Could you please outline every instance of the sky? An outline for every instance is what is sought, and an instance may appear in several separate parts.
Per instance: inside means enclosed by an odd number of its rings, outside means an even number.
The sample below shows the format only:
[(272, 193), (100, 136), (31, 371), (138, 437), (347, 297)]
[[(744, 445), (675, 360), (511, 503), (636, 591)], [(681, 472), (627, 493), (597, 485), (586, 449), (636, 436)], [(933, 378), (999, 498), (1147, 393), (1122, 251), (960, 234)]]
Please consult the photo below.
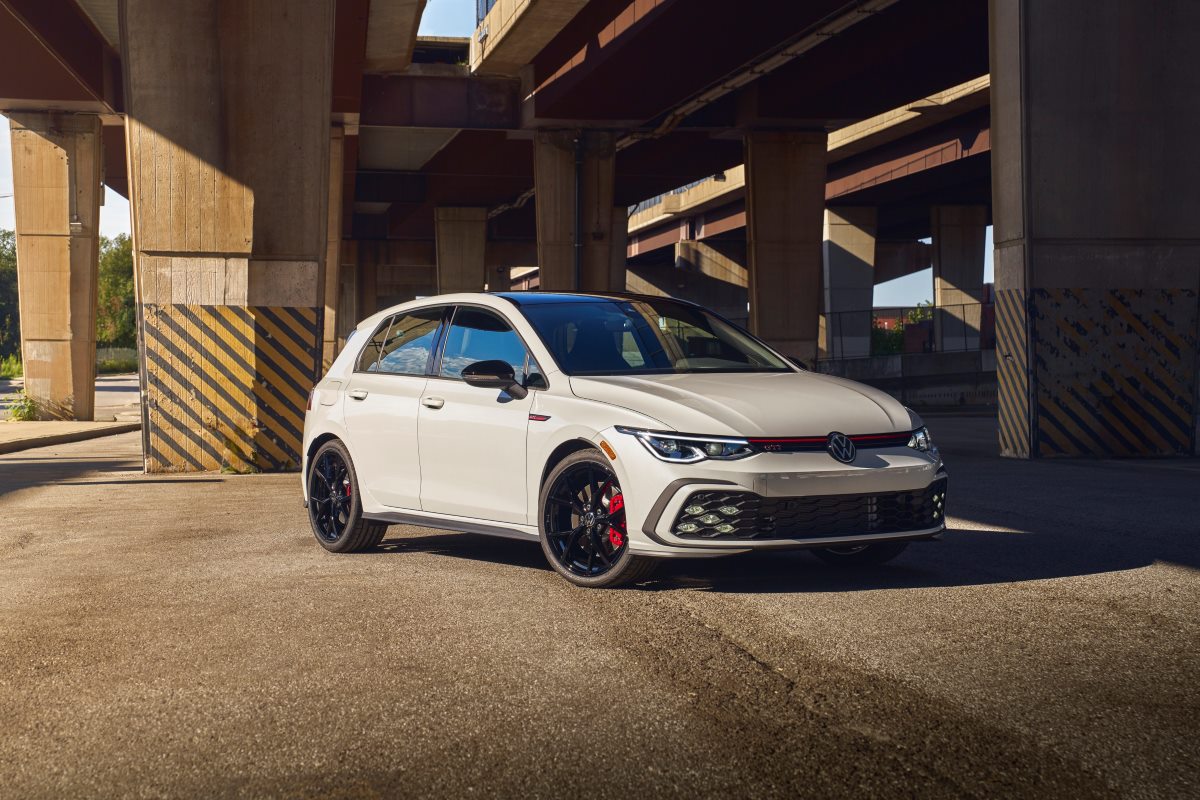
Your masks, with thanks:
[[(420, 35), (459, 36), (471, 36), (475, 25), (475, 0), (428, 0), (419, 31)], [(928, 269), (917, 273), (876, 286), (874, 296), (875, 306), (907, 306), (933, 299), (932, 270)], [(15, 226), (13, 212), (12, 188), (11, 159), (11, 145), (7, 119), (0, 115), (0, 229), (12, 230)], [(100, 229), (102, 235), (111, 237), (130, 230), (129, 204), (123, 197), (106, 188), (104, 204), (101, 209)], [(985, 282), (992, 281), (992, 250), (991, 229), (990, 225), (987, 233)]]
[(453, 36), (466, 37), (472, 35), (475, 25), (475, 0), (428, 0), (419, 31), (419, 35), (440, 36)]

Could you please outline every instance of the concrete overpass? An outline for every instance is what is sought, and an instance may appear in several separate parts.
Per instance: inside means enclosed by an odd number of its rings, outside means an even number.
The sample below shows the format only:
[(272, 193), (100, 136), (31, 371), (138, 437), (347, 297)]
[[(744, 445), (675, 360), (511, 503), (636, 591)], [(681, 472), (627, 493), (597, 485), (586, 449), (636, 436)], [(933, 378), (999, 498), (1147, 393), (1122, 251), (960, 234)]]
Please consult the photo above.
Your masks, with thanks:
[[(627, 207), (719, 173), (742, 176), (741, 225), (745, 254), (728, 244), (696, 256), (745, 280), (751, 329), (801, 359), (820, 353), (822, 313), (860, 302), (870, 280), (924, 259), (912, 241), (931, 232), (945, 292), (972, 296), (982, 224), (995, 221), (1001, 451), (1011, 456), (1194, 454), (1197, 436), (1197, 299), (1200, 245), (1196, 163), (1176, 158), (1200, 132), (1195, 72), (1182, 69), (1200, 10), (1180, 0), (1135, 10), (1120, 2), (892, 0), (741, 4), (736, 17), (718, 0), (498, 0), (469, 42), (416, 41), (421, 0), (305, 0), (301, 3), (188, 0), (165, 9), (147, 0), (0, 0), (0, 109), (12, 118), (24, 333), (31, 391), (56, 415), (85, 413), (91, 306), (100, 179), (129, 194), (133, 208), (147, 406), (147, 469), (284, 468), (296, 462), (303, 395), (349, 325), (381, 304), (424, 294), (504, 283), (512, 266), (538, 266), (543, 288), (624, 289), (629, 254), (662, 224), (628, 230)], [(971, 100), (945, 94), (990, 74), (987, 105)], [(929, 98), (948, 99), (945, 119)]]

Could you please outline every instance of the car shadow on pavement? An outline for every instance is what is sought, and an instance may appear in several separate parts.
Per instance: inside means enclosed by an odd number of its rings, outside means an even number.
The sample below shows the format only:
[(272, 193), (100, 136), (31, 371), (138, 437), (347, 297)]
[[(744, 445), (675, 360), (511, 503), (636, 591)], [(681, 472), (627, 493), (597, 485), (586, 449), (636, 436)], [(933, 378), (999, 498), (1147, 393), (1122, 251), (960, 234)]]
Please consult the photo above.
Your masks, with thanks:
[[(1052, 579), (1138, 569), (1162, 560), (1197, 568), (1195, 556), (1147, 541), (1094, 539), (1085, 547), (1080, 541), (1088, 532), (1059, 530), (1021, 531), (950, 529), (940, 541), (914, 543), (891, 564), (854, 568), (832, 566), (801, 550), (748, 553), (725, 558), (665, 560), (651, 578), (631, 589), (655, 591), (690, 590), (753, 594), (860, 591), (890, 589), (941, 588)], [(404, 535), (387, 539), (374, 551), (382, 555), (418, 552), (550, 572), (540, 549), (534, 544), (469, 534), (433, 533), (426, 535)]]
[(490, 562), (509, 566), (552, 571), (537, 543), (468, 533), (441, 532), (422, 528), (409, 528), (419, 533), (404, 533), (397, 535), (397, 528), (393, 527), (386, 538), (372, 552), (378, 554), (402, 554), (416, 552), (469, 560)]

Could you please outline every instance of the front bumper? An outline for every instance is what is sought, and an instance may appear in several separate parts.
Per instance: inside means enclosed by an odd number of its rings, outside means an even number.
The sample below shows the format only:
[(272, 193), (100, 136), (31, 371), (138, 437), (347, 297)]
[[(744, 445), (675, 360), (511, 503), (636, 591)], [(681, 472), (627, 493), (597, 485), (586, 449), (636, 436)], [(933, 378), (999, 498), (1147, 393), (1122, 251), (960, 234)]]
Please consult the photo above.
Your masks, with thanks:
[[(694, 464), (672, 464), (653, 457), (634, 437), (609, 429), (600, 437), (616, 450), (613, 466), (624, 490), (632, 551), (651, 556), (689, 556), (724, 555), (758, 549), (829, 547), (884, 541), (930, 538), (944, 530), (946, 472), (939, 458), (904, 446), (861, 450), (853, 463), (843, 465), (824, 452), (762, 453), (734, 461), (705, 460)], [(736, 508), (736, 513), (722, 514), (721, 507)], [(689, 521), (696, 524), (695, 531), (680, 525)]]

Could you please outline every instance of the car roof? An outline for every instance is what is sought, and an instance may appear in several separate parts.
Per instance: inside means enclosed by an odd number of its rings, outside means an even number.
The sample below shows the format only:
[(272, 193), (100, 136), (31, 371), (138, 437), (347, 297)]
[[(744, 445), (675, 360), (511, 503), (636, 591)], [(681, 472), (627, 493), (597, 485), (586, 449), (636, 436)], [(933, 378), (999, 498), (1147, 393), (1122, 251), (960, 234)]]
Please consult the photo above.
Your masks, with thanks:
[(600, 300), (615, 300), (661, 302), (674, 302), (692, 306), (696, 304), (681, 299), (625, 292), (564, 292), (520, 291), (518, 292), (496, 292), (487, 294), (505, 299), (517, 306), (593, 302)]

